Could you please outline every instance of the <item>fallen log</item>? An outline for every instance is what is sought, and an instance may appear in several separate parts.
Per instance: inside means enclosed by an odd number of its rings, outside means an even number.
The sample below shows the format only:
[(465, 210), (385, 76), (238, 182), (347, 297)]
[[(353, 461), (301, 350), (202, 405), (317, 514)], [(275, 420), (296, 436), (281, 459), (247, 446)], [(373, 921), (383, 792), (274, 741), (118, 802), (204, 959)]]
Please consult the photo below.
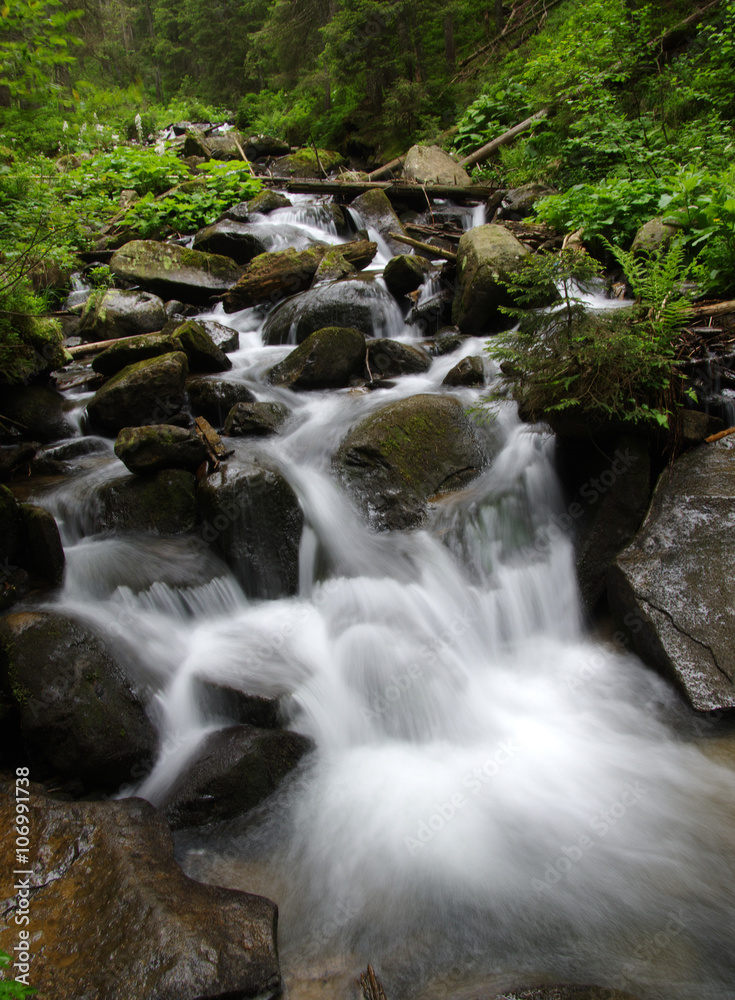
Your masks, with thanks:
[(383, 988), (376, 975), (372, 966), (368, 965), (366, 972), (361, 973), (359, 980), (363, 995), (364, 1000), (386, 1000), (386, 995)]
[(425, 208), (427, 196), (462, 203), (476, 204), (485, 201), (495, 192), (496, 188), (485, 185), (470, 185), (466, 186), (421, 184), (406, 182), (378, 181), (349, 181), (263, 177), (263, 183), (295, 193), (343, 195), (348, 201), (369, 190), (378, 189), (384, 190), (388, 198), (403, 201), (415, 201)]
[(99, 342), (90, 342), (67, 348), (68, 353), (73, 357), (77, 357), (87, 354), (98, 353), (112, 345), (131, 340), (136, 339), (135, 335), (126, 337), (115, 338)]
[(724, 301), (700, 305), (693, 305), (691, 310), (699, 317), (715, 317), (735, 313), (735, 300), (728, 300)]
[(195, 429), (197, 434), (206, 446), (211, 460), (216, 467), (219, 463), (219, 461), (233, 454), (234, 449), (228, 449), (225, 445), (220, 437), (205, 418), (200, 416), (195, 419)]
[(735, 434), (735, 427), (732, 427), (705, 438), (705, 443), (713, 443), (730, 435)]
[(459, 161), (459, 166), (466, 168), (486, 159), (499, 148), (507, 144), (528, 128), (548, 115), (551, 107), (547, 106), (483, 146), (471, 154)]
[(388, 234), (398, 242), (405, 244), (426, 253), (430, 253), (433, 257), (445, 260), (451, 263), (455, 263), (457, 259), (457, 254), (413, 239), (407, 236), (391, 232)]
[(377, 243), (364, 240), (335, 246), (314, 247), (301, 252), (290, 249), (261, 254), (250, 262), (237, 282), (222, 298), (225, 312), (233, 312), (267, 302), (274, 302), (308, 289), (311, 285), (319, 265), (327, 254), (337, 252), (349, 263), (359, 270), (367, 266), (377, 253)]

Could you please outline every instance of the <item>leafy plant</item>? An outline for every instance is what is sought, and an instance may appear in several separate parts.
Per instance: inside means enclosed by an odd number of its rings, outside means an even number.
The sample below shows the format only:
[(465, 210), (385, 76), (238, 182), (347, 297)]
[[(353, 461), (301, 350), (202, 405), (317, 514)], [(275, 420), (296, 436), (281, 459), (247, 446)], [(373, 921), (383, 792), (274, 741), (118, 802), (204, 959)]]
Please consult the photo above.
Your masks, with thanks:
[[(2, 979), (0, 982), (0, 1000), (21, 1000), (25, 997), (37, 992), (37, 990), (22, 983), (16, 980), (10, 980)], [(0, 966), (4, 967), (10, 964), (11, 960), (11, 956), (4, 951), (0, 949)]]

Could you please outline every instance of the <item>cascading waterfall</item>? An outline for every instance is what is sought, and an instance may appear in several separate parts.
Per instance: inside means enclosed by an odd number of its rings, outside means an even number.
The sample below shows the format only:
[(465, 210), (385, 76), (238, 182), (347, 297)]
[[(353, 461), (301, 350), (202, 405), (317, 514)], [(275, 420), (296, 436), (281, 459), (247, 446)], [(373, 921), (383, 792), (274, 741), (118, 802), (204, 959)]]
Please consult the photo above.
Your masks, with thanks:
[[(616, 985), (647, 1000), (732, 1000), (735, 964), (732, 954), (735, 775), (702, 750), (702, 735), (669, 687), (629, 654), (584, 634), (570, 542), (553, 520), (564, 503), (552, 467), (552, 440), (541, 429), (520, 425), (511, 405), (497, 404), (495, 420), (478, 430), (494, 442), (495, 460), (475, 482), (438, 504), (424, 530), (376, 534), (366, 527), (330, 476), (330, 457), (351, 424), (382, 405), (419, 392), (437, 392), (448, 369), (477, 346), (435, 360), (430, 371), (376, 392), (288, 393), (257, 380), (292, 348), (262, 345), (263, 312), (253, 309), (225, 319), (242, 333), (229, 378), (241, 379), (263, 400), (288, 400), (294, 414), (281, 437), (237, 445), (236, 455), (263, 454), (288, 477), (305, 514), (298, 596), (268, 601), (247, 599), (228, 570), (199, 539), (93, 535), (95, 491), (125, 470), (113, 455), (38, 500), (56, 514), (64, 539), (69, 567), (58, 603), (87, 619), (116, 646), (150, 699), (163, 747), (152, 771), (132, 792), (159, 802), (207, 733), (221, 724), (202, 699), (203, 679), (283, 699), (293, 728), (314, 738), (317, 750), (255, 814), (213, 832), (179, 835), (181, 861), (192, 876), (266, 894), (279, 903), (281, 956), (290, 996), (345, 996), (346, 985), (369, 960), (379, 969), (390, 999), (475, 997), (541, 978)], [(323, 215), (301, 207), (288, 220), (316, 225)], [(469, 408), (479, 393), (465, 388), (458, 396)], [(393, 326), (390, 334), (411, 341), (411, 328)]]

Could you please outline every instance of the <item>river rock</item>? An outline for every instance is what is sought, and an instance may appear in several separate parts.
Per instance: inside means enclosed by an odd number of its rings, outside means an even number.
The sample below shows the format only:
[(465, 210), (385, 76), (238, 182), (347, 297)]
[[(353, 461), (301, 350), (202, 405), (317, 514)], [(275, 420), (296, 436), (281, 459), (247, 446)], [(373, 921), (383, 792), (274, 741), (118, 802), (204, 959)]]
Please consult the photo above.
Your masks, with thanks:
[(416, 255), (399, 254), (391, 259), (386, 266), (384, 273), (384, 279), (389, 291), (398, 299), (419, 288), (425, 281), (429, 273), (435, 270), (434, 266), (427, 260)]
[(379, 529), (416, 527), (424, 519), (428, 499), (436, 492), (460, 488), (477, 475), (486, 461), (474, 428), (458, 400), (453, 397), (427, 394), (414, 396), (391, 404), (371, 414), (352, 429), (332, 460), (335, 472), (367, 519)]
[(2, 415), (13, 421), (25, 439), (43, 443), (50, 443), (69, 437), (78, 432), (69, 416), (70, 404), (59, 392), (45, 386), (35, 385), (3, 386), (2, 395)]
[(257, 134), (247, 137), (243, 142), (243, 148), (248, 159), (252, 161), (266, 157), (277, 157), (285, 155), (289, 153), (291, 149), (290, 144), (284, 140), (280, 138), (263, 134)]
[(312, 332), (329, 327), (347, 327), (359, 330), (367, 337), (383, 337), (403, 325), (399, 308), (394, 299), (370, 276), (366, 275), (319, 285), (289, 299), (270, 314), (264, 327), (263, 336), (265, 344), (302, 343)]
[(277, 209), (292, 207), (292, 203), (290, 199), (282, 193), (268, 189), (262, 191), (252, 199), (246, 203), (247, 211), (250, 214), (267, 214)]
[(404, 178), (426, 184), (454, 186), (467, 186), (472, 182), (469, 174), (448, 154), (437, 146), (415, 145), (407, 152), (403, 169)]
[(620, 553), (608, 576), (608, 596), (615, 615), (631, 631), (634, 647), (641, 657), (669, 677), (683, 692), (690, 705), (699, 712), (735, 708), (735, 653), (732, 640), (735, 629), (735, 579), (732, 573), (732, 539), (735, 528), (735, 451), (728, 439), (714, 444), (700, 447), (686, 453), (660, 476), (647, 517), (631, 545)]
[(9, 489), (0, 485), (0, 610), (5, 610), (22, 598), (34, 587), (59, 585), (63, 577), (65, 559), (57, 525), (52, 515), (41, 507), (26, 503), (19, 504)]
[(277, 729), (282, 728), (286, 720), (280, 697), (255, 695), (225, 683), (203, 678), (198, 679), (196, 696), (199, 703), (203, 703), (205, 711), (210, 718), (217, 718), (262, 729)]
[(19, 715), (21, 736), (36, 775), (56, 775), (68, 780), (78, 780), (87, 789), (113, 789), (130, 778), (131, 770), (141, 760), (154, 754), (157, 740), (154, 729), (123, 670), (100, 639), (84, 625), (62, 614), (46, 611), (9, 613), (0, 620), (0, 685), (15, 703)]
[(402, 375), (419, 374), (428, 371), (432, 363), (431, 357), (423, 348), (409, 344), (405, 344), (390, 338), (380, 338), (371, 340), (367, 344), (367, 356), (370, 371), (365, 373), (373, 378), (391, 378)]
[(542, 198), (556, 193), (554, 189), (542, 184), (532, 182), (509, 190), (504, 195), (497, 211), (497, 218), (519, 221), (531, 215), (535, 204)]
[(99, 530), (142, 532), (160, 535), (176, 535), (188, 533), (194, 529), (198, 520), (198, 512), (196, 500), (196, 481), (193, 474), (185, 470), (166, 468), (140, 478), (135, 475), (103, 484), (98, 491)]
[(178, 350), (183, 350), (187, 357), (189, 370), (193, 373), (204, 374), (223, 372), (231, 369), (232, 363), (226, 355), (213, 341), (207, 332), (204, 325), (195, 320), (188, 320), (174, 328), (172, 335)]
[(295, 152), (276, 159), (272, 166), (273, 175), (277, 177), (310, 178), (322, 178), (325, 173), (329, 174), (346, 164), (346, 160), (339, 152), (321, 149), (317, 151), (318, 155), (311, 149), (302, 148)]
[[(41, 995), (59, 1000), (81, 1000), (143, 997), (147, 1000), (275, 1000), (282, 993), (276, 943), (277, 907), (262, 897), (198, 882), (186, 877), (174, 859), (172, 836), (162, 815), (149, 803), (135, 797), (119, 801), (69, 803), (48, 798), (36, 784), (30, 790), (30, 825), (33, 831), (29, 856), (33, 930), (31, 979)], [(14, 794), (12, 785), (4, 785), (0, 805), (0, 844), (5, 858), (14, 850)], [(6, 865), (0, 878), (0, 898), (15, 897), (11, 867)]]
[(65, 566), (65, 556), (57, 524), (52, 514), (40, 506), (28, 503), (21, 503), (20, 508), (22, 527), (25, 538), (26, 565), (28, 569), (53, 585), (61, 585)]
[(91, 424), (102, 432), (116, 434), (124, 427), (168, 422), (172, 416), (180, 411), (184, 403), (184, 384), (189, 369), (186, 355), (179, 351), (148, 360), (138, 362), (125, 368), (114, 376), (99, 390), (88, 404), (87, 413)]
[(195, 432), (173, 425), (159, 424), (150, 426), (123, 428), (118, 435), (114, 448), (115, 454), (126, 466), (132, 472), (139, 475), (154, 473), (162, 469), (186, 469), (194, 473), (207, 458), (208, 452), (205, 443)]
[(261, 223), (246, 223), (228, 220), (211, 225), (199, 231), (194, 238), (194, 249), (209, 253), (225, 255), (240, 264), (244, 265), (263, 253), (281, 250), (290, 247), (296, 250), (308, 249), (315, 242), (297, 227), (288, 225), (273, 225)]
[(477, 335), (494, 332), (509, 325), (508, 318), (499, 312), (500, 305), (512, 305), (512, 300), (507, 290), (500, 282), (518, 269), (520, 262), (529, 252), (526, 247), (501, 225), (483, 225), (464, 233), (460, 239), (457, 254), (457, 288), (452, 311), (452, 320), (464, 334)]
[(364, 366), (366, 347), (364, 335), (358, 329), (331, 327), (315, 331), (282, 361), (273, 367), (267, 375), (272, 384), (286, 386), (296, 390), (313, 390), (346, 387), (352, 377), (360, 375)]
[(458, 328), (448, 327), (443, 327), (437, 334), (431, 345), (432, 353), (436, 356), (440, 356), (454, 352), (459, 346), (468, 340), (468, 336), (461, 333)]
[(82, 312), (79, 327), (79, 333), (85, 341), (101, 341), (160, 331), (166, 322), (165, 306), (162, 299), (152, 293), (129, 290), (110, 289), (100, 293), (94, 293), (87, 299)]
[(389, 199), (382, 189), (378, 188), (369, 190), (358, 196), (350, 205), (350, 209), (358, 212), (365, 226), (372, 228), (377, 231), (388, 246), (393, 255), (400, 255), (405, 253), (405, 244), (401, 244), (390, 236), (391, 232), (406, 236), (407, 233), (394, 210)]
[(469, 356), (458, 362), (447, 374), (441, 383), (450, 387), (471, 387), (484, 385), (484, 363), (481, 356)]
[(202, 532), (205, 539), (215, 544), (235, 573), (248, 595), (253, 597), (276, 598), (295, 593), (298, 585), (299, 544), (303, 527), (303, 515), (296, 495), (280, 474), (255, 462), (244, 465), (236, 465), (230, 462), (200, 482), (198, 490), (198, 500), (203, 522)]
[(206, 737), (192, 762), (160, 805), (173, 829), (232, 819), (248, 811), (272, 793), (312, 745), (310, 740), (296, 733), (278, 729), (260, 729), (253, 726), (240, 725), (226, 728)]
[(339, 248), (333, 248), (326, 253), (320, 262), (314, 275), (312, 284), (315, 285), (321, 282), (328, 281), (332, 281), (351, 276), (356, 273), (357, 269), (354, 265), (347, 260)]
[(637, 1000), (632, 994), (607, 987), (580, 985), (554, 985), (527, 989), (523, 988), (507, 991), (494, 997), (493, 1000)]
[(168, 299), (179, 298), (186, 302), (202, 303), (212, 296), (224, 293), (237, 281), (240, 271), (238, 265), (228, 257), (193, 250), (174, 244), (145, 240), (136, 240), (126, 244), (112, 255), (109, 267), (118, 278), (139, 284)]
[(200, 320), (196, 320), (203, 328), (214, 344), (222, 351), (226, 353), (237, 351), (239, 348), (240, 332), (234, 328), (213, 320)]
[(288, 407), (283, 404), (275, 402), (241, 402), (234, 405), (230, 411), (224, 423), (224, 434), (228, 436), (267, 435), (277, 433), (288, 418), (291, 412)]
[(192, 377), (187, 380), (186, 387), (193, 416), (202, 416), (215, 427), (222, 427), (229, 412), (237, 403), (255, 403), (255, 397), (249, 388), (240, 382), (204, 377)]
[(181, 350), (181, 346), (176, 344), (173, 337), (167, 333), (160, 331), (128, 338), (109, 346), (93, 359), (92, 367), (95, 372), (107, 376), (113, 376), (127, 367), (138, 362), (158, 357)]
[(644, 252), (650, 253), (665, 249), (681, 229), (675, 226), (664, 223), (662, 217), (655, 217), (640, 227), (635, 236), (630, 250), (635, 253)]

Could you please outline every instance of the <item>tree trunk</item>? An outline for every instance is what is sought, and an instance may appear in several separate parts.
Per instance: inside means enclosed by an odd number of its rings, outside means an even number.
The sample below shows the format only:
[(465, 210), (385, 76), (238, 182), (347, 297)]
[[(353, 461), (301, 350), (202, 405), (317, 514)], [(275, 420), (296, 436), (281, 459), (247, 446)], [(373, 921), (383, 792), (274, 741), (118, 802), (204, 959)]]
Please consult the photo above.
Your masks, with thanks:
[(451, 11), (445, 15), (444, 22), (444, 32), (445, 54), (447, 68), (448, 72), (453, 73), (455, 68), (456, 60), (456, 51), (454, 33), (454, 16)]
[(496, 30), (498, 34), (502, 33), (505, 25), (505, 13), (503, 4), (503, 0), (495, 0), (495, 18)]

